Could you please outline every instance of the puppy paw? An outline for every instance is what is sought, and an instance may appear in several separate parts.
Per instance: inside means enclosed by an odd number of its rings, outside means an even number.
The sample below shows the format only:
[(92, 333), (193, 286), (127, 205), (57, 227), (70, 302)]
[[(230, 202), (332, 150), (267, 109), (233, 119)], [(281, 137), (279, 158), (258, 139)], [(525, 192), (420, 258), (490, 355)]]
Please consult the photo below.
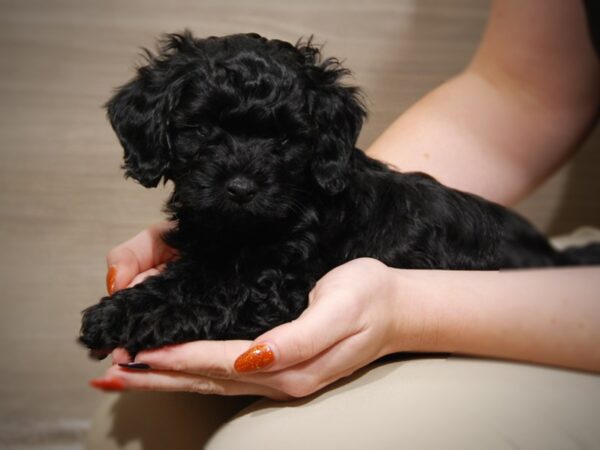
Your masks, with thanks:
[(124, 327), (127, 322), (126, 316), (127, 314), (122, 299), (118, 299), (113, 297), (104, 297), (100, 303), (94, 305), (83, 311), (82, 324), (80, 334), (78, 341), (90, 350), (89, 353), (90, 357), (96, 359), (103, 359), (111, 353), (113, 349), (119, 346), (123, 332)]

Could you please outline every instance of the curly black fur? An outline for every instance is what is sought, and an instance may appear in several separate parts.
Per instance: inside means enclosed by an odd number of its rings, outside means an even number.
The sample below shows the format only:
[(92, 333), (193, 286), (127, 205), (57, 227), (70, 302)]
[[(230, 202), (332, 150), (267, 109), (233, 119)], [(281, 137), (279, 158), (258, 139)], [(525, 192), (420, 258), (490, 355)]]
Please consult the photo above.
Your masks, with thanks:
[(347, 72), (335, 59), (321, 60), (319, 50), (309, 43), (292, 44), (251, 34), (196, 39), (189, 32), (167, 35), (157, 55), (147, 54), (147, 64), (139, 68), (136, 77), (119, 89), (107, 105), (109, 119), (125, 150), (125, 173), (148, 188), (170, 179), (175, 188), (165, 208), (178, 226), (163, 238), (181, 255), (161, 273), (136, 286), (107, 297), (84, 312), (80, 341), (98, 356), (120, 345), (133, 354), (143, 349), (201, 339), (251, 339), (273, 327), (296, 318), (307, 305), (307, 294), (319, 278), (336, 266), (358, 257), (374, 257), (395, 268), (490, 269), (577, 264), (572, 254), (556, 252), (545, 238), (523, 219), (500, 206), (476, 196), (445, 187), (423, 173), (401, 173), (368, 157), (354, 146), (366, 114), (358, 89), (341, 83)]

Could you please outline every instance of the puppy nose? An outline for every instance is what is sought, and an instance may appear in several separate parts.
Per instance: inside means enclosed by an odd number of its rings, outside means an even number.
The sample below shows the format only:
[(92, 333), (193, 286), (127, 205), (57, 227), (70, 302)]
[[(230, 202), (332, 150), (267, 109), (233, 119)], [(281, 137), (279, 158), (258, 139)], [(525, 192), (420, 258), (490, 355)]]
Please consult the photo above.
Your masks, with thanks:
[(255, 182), (243, 176), (237, 176), (227, 181), (226, 188), (227, 192), (231, 199), (239, 203), (245, 203), (251, 200), (256, 194), (258, 190), (258, 187)]

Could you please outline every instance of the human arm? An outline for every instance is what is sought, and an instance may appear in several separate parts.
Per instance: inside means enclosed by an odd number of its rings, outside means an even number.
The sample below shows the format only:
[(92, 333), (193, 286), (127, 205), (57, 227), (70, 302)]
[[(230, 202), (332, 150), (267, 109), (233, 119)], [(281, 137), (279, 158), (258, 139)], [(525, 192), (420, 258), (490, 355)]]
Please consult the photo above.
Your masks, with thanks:
[(448, 186), (475, 193), (502, 204), (511, 204), (522, 198), (541, 183), (568, 159), (589, 130), (597, 116), (600, 99), (600, 63), (590, 41), (582, 2), (566, 2), (562, 0), (533, 0), (526, 2), (515, 0), (496, 0), (493, 4), (488, 26), (478, 50), (467, 68), (461, 73), (431, 92), (400, 116), (367, 150), (370, 156), (389, 162), (403, 171), (424, 171)]
[(509, 359), (600, 372), (600, 267), (577, 267), (497, 271), (403, 271), (396, 268), (399, 294), (401, 285), (410, 285), (421, 311), (417, 316), (422, 318), (424, 331), (415, 351), (437, 351)]

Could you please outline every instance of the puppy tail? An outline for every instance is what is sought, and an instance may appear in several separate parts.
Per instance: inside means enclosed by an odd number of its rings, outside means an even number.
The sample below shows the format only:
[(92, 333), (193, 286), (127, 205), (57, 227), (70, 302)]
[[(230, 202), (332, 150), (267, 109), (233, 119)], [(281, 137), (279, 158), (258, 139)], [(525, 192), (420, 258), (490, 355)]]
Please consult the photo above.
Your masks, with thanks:
[(564, 265), (575, 265), (579, 266), (588, 265), (600, 265), (600, 243), (593, 243), (582, 246), (569, 247), (561, 251), (560, 254), (564, 262)]

